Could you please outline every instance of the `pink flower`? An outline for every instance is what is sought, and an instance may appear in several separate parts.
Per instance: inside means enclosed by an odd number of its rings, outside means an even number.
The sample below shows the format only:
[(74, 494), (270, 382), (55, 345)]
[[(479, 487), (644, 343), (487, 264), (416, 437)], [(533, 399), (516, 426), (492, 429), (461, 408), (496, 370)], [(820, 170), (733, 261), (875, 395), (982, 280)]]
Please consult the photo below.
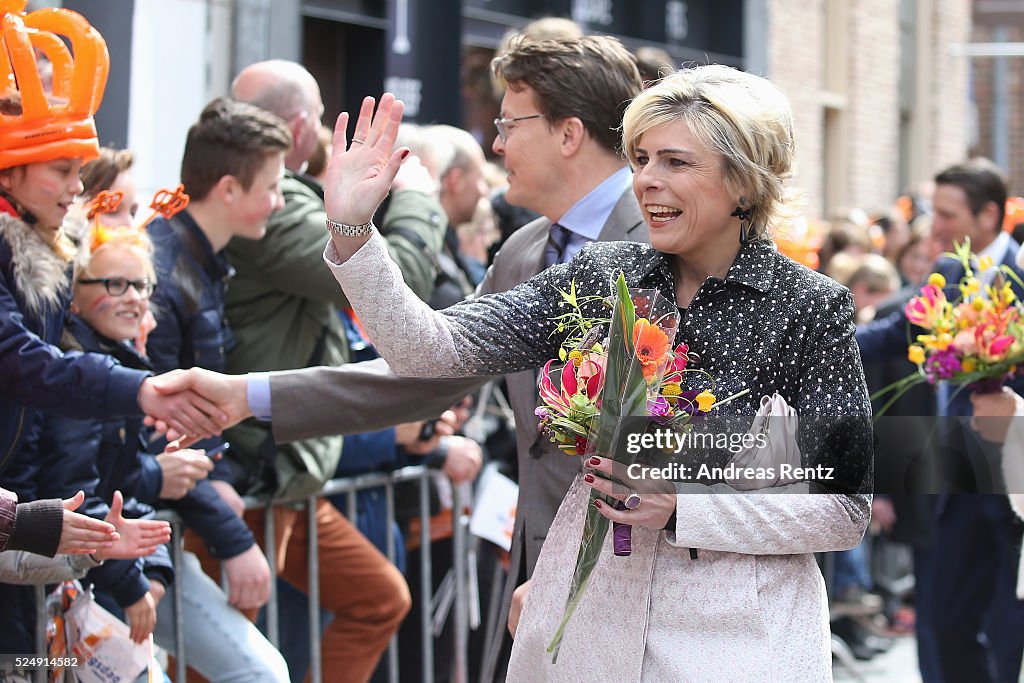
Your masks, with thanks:
[(603, 388), (604, 376), (604, 357), (594, 360), (588, 356), (577, 366), (572, 362), (566, 363), (562, 369), (560, 379), (560, 390), (556, 388), (550, 377), (551, 367), (555, 359), (548, 361), (542, 370), (539, 389), (540, 397), (547, 406), (563, 415), (568, 414), (571, 408), (572, 398), (577, 395), (582, 395), (593, 402), (598, 398)]
[(1001, 361), (1014, 343), (1014, 337), (1001, 333), (998, 328), (988, 327), (980, 327), (975, 329), (975, 338), (979, 357), (982, 361), (991, 363)]
[(905, 307), (905, 312), (909, 321), (914, 324), (929, 330), (934, 330), (944, 316), (948, 302), (942, 289), (932, 284), (921, 287), (921, 295), (910, 300)]

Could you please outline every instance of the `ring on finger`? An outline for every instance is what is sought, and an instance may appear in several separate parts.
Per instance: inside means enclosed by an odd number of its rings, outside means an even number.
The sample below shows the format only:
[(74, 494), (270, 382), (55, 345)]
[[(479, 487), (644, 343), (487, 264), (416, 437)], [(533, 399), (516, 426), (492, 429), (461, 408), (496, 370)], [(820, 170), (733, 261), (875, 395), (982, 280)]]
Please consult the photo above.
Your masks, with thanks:
[(627, 510), (635, 510), (641, 505), (642, 501), (640, 494), (634, 492), (629, 494), (624, 500), (623, 503)]
[(352, 144), (365, 144), (365, 140), (354, 138), (351, 141)]

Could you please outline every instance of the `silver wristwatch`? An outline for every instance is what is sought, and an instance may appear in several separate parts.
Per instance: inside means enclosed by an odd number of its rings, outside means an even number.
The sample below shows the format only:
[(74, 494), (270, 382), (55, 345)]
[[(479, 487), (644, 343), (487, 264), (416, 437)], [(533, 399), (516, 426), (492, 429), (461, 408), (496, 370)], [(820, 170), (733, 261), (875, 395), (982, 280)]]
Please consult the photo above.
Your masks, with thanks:
[(336, 234), (346, 237), (362, 237), (368, 235), (373, 231), (374, 227), (372, 219), (365, 224), (357, 225), (351, 225), (337, 222), (332, 220), (328, 217), (326, 220), (326, 225), (327, 229)]

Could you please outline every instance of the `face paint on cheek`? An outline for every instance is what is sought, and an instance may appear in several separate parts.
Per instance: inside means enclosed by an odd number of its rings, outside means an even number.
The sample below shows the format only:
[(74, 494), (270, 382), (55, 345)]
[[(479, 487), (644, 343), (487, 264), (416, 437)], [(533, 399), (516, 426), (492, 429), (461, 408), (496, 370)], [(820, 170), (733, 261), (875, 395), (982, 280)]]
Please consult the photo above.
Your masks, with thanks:
[(114, 306), (114, 302), (113, 298), (106, 294), (99, 297), (94, 303), (92, 308), (92, 312), (97, 314), (106, 312)]

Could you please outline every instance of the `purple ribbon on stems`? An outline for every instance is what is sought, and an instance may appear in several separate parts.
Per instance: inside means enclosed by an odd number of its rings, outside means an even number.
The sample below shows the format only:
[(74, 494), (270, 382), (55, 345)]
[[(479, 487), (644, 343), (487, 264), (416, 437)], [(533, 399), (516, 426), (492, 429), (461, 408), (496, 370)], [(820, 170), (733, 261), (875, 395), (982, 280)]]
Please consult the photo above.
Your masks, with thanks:
[[(612, 522), (613, 534), (613, 552), (615, 556), (626, 557), (631, 555), (631, 533), (632, 525)], [(628, 510), (622, 501), (616, 501), (614, 507), (617, 510)]]

